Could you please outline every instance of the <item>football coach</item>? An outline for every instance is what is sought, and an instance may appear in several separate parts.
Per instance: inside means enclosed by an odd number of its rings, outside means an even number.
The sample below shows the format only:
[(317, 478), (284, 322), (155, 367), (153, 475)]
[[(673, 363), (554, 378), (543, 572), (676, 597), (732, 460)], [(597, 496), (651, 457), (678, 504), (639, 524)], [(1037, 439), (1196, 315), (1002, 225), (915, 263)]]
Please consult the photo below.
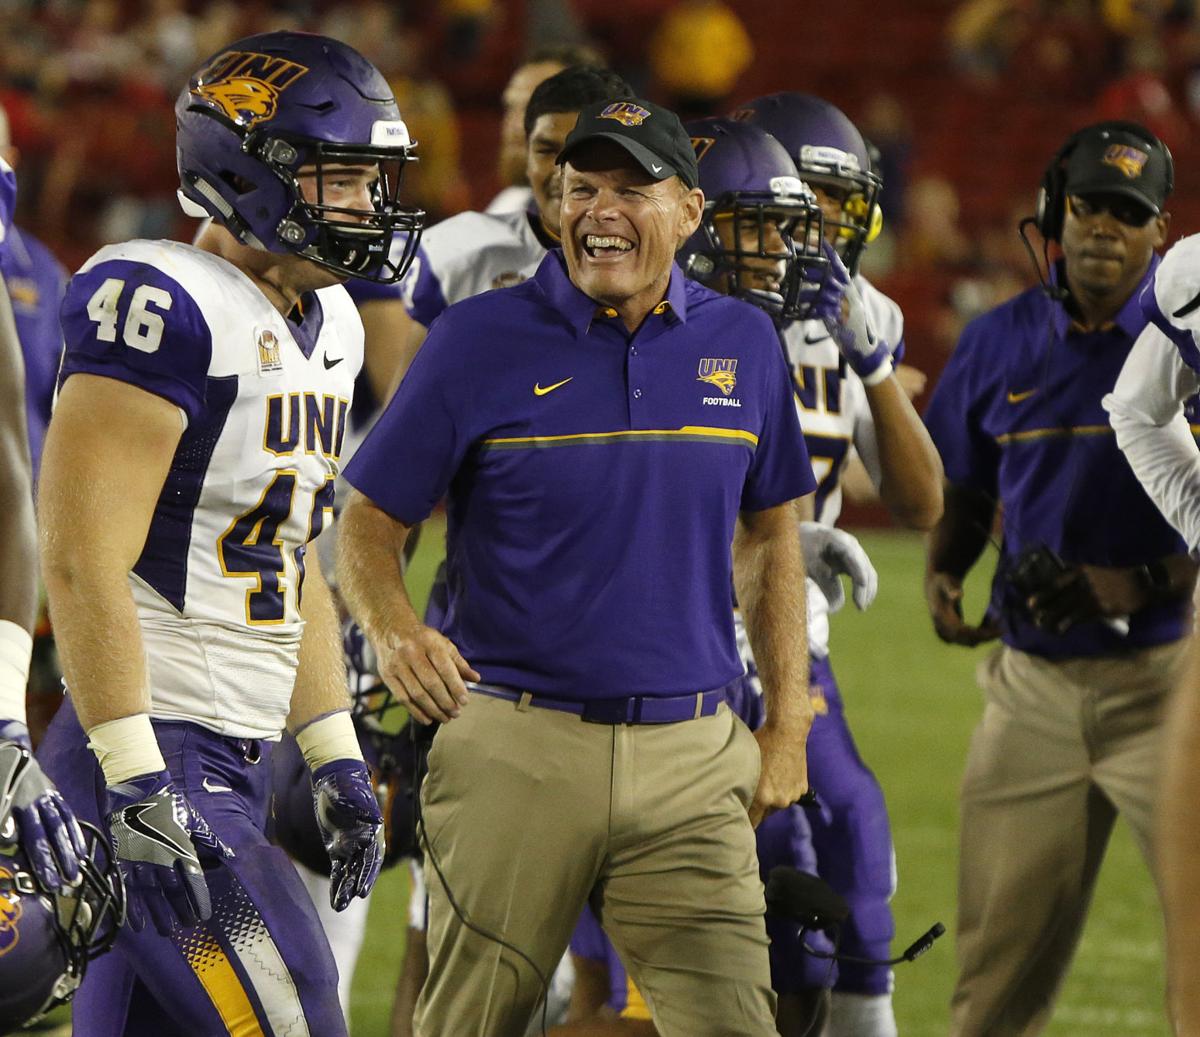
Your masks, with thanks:
[[(418, 1004), (415, 1029), (423, 1037), (521, 1037), (564, 950), (584, 902), (590, 899), (666, 1037), (776, 1034), (753, 824), (807, 790), (805, 744), (811, 720), (797, 500), (815, 488), (777, 335), (766, 314), (686, 279), (672, 256), (698, 226), (704, 201), (690, 139), (673, 113), (636, 98), (584, 107), (563, 149), (562, 250), (550, 251), (531, 280), (450, 306), (435, 323), (392, 402), (345, 471), (355, 491), (342, 518), (338, 568), (349, 607), (376, 647), (384, 680), (419, 721), (440, 721), (422, 791), (430, 902), (430, 972)], [(446, 497), (448, 612), (442, 633), (421, 625), (406, 592), (400, 559), (406, 535)], [(725, 706), (725, 687), (741, 676), (730, 605), (731, 580), (743, 609), (767, 698), (768, 723), (754, 735)]]

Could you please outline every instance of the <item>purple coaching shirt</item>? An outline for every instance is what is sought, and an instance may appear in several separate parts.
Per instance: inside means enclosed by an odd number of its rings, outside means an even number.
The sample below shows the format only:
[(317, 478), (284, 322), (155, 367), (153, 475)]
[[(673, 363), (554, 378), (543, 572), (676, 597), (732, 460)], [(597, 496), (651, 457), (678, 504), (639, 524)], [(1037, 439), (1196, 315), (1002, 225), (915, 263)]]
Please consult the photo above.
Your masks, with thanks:
[(1026, 546), (1047, 545), (1067, 562), (1111, 566), (1137, 566), (1187, 548), (1142, 489), (1117, 444), (1101, 400), (1113, 387), (1130, 349), (1147, 322), (1137, 299), (1159, 263), (1156, 255), (1146, 276), (1108, 328), (1085, 332), (1075, 325), (1062, 304), (1033, 288), (968, 324), (932, 398), (924, 420), (940, 452), (949, 481), (991, 494), (1003, 508), (1004, 542), (992, 590), (992, 609), (1004, 616), (1003, 641), (1018, 649), (1052, 659), (1118, 653), (1168, 642), (1184, 636), (1188, 603), (1180, 602), (1146, 608), (1131, 617), (1129, 635), (1123, 638), (1102, 622), (1078, 624), (1062, 636), (1042, 631), (1014, 612), (1015, 596), (1005, 577), (1009, 562)]
[(731, 546), (738, 510), (763, 510), (808, 493), (815, 488), (777, 335), (768, 317), (748, 304), (716, 294), (673, 269), (667, 297), (631, 337), (614, 311), (599, 306), (569, 281), (561, 253), (553, 251), (528, 282), (451, 305), (438, 320), (388, 408), (345, 470), (346, 479), (391, 516), (408, 525), (421, 521), (448, 494), (447, 575), (450, 599), (444, 630), (485, 681), (575, 699), (691, 693), (721, 686), (741, 674), (730, 605)]
[(59, 321), (59, 309), (64, 293), (67, 277), (66, 271), (46, 246), (32, 235), (13, 226), (0, 250), (0, 271), (8, 290), (25, 366), (27, 420), (30, 446), (35, 476), (38, 472), (45, 432), (49, 422), (62, 351), (62, 334)]

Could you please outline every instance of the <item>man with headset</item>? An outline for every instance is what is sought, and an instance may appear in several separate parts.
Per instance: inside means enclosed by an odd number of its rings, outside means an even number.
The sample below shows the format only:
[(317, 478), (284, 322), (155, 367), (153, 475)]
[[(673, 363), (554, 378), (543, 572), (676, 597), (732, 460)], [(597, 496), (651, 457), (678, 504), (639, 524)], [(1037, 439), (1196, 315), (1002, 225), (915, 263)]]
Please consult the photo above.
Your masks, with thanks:
[[(968, 324), (925, 415), (946, 470), (945, 516), (929, 537), (925, 588), (936, 631), (948, 644), (974, 645), (999, 636), (1004, 643), (978, 667), (986, 708), (972, 741), (962, 788), (958, 936), (959, 973), (952, 1001), (953, 1035), (1032, 1034), (1042, 1030), (1080, 933), (1107, 839), (1118, 812), (1125, 816), (1148, 861), (1163, 708), (1182, 654), (1189, 598), (1196, 570), (1181, 539), (1157, 511), (1120, 451), (1101, 404), (1146, 322), (1137, 298), (1154, 274), (1170, 221), (1164, 207), (1173, 183), (1172, 161), (1166, 147), (1137, 123), (1106, 122), (1084, 128), (1067, 139), (1045, 172), (1034, 222), (1044, 238), (1062, 246), (1048, 280)], [(1004, 532), (988, 612), (978, 626), (963, 622), (961, 583), (987, 543), (997, 509), (1002, 511)]]

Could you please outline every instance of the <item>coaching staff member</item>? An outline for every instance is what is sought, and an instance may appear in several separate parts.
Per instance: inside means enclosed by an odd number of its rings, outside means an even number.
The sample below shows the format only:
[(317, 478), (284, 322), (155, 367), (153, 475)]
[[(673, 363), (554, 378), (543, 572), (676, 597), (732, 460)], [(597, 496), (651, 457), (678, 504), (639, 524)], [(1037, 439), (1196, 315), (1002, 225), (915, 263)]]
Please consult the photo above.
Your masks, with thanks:
[[(768, 316), (685, 278), (672, 256), (698, 226), (704, 201), (690, 139), (673, 113), (638, 99), (587, 105), (563, 148), (562, 251), (551, 250), (530, 281), (451, 306), (435, 323), (399, 391), (345, 473), (357, 490), (342, 517), (340, 568), (349, 605), (378, 649), (384, 678), (420, 720), (441, 720), (422, 793), (430, 863), (430, 975), (417, 1005), (416, 1033), (429, 1037), (501, 1037), (522, 1035), (541, 992), (538, 978), (516, 948), (548, 976), (559, 960), (585, 900), (590, 897), (665, 1037), (776, 1033), (752, 821), (795, 801), (807, 787), (804, 744), (809, 726), (803, 580), (795, 500), (815, 489), (778, 340)], [(443, 635), (421, 625), (404, 590), (399, 545), (444, 494), (448, 495), (447, 573), (450, 600)], [(755, 737), (722, 705), (726, 685), (741, 676), (729, 601), (732, 576), (759, 661), (770, 721)], [(464, 925), (462, 915), (512, 946), (482, 937)]]
[[(1044, 176), (1036, 220), (1041, 233), (1063, 247), (1047, 288), (1028, 291), (968, 325), (930, 403), (927, 420), (949, 478), (944, 518), (929, 539), (926, 594), (938, 634), (950, 643), (976, 643), (999, 630), (1004, 644), (978, 667), (987, 705), (971, 744), (962, 788), (958, 936), (959, 973), (952, 1003), (952, 1033), (958, 1037), (1005, 1037), (1042, 1032), (1078, 938), (1111, 828), (1120, 811), (1149, 859), (1162, 710), (1180, 659), (1194, 569), (1182, 541), (1148, 498), (1118, 447), (1101, 404), (1146, 322), (1137, 299), (1152, 277), (1167, 234), (1172, 168), (1167, 148), (1137, 123), (1101, 123), (1069, 137)], [(960, 606), (962, 580), (985, 546), (997, 505), (1003, 510), (1004, 538), (987, 619), (981, 628), (964, 625)]]

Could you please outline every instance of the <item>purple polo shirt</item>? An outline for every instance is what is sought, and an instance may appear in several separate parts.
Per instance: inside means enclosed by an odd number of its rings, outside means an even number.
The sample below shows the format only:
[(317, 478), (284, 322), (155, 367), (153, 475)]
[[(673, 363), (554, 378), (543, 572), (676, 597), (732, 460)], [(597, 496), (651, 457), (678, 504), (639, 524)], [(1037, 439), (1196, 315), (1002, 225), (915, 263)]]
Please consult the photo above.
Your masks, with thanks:
[(1123, 637), (1101, 622), (1078, 624), (1062, 636), (1041, 631), (1015, 612), (1016, 596), (1005, 575), (1012, 558), (1029, 545), (1045, 544), (1069, 563), (1134, 567), (1187, 548), (1142, 489), (1118, 446), (1100, 399), (1112, 389), (1131, 347), (1146, 324), (1137, 299), (1159, 263), (1155, 255), (1146, 275), (1109, 327), (1085, 332), (1073, 323), (1064, 306), (1033, 288), (969, 323), (933, 394), (925, 419), (950, 481), (985, 492), (998, 500), (1003, 512), (1004, 538), (992, 590), (991, 609), (1003, 617), (1003, 641), (1015, 648), (1052, 659), (1119, 653), (1176, 640), (1185, 634), (1187, 602), (1154, 606), (1131, 616), (1129, 635)]
[(667, 296), (631, 337), (613, 311), (599, 307), (569, 281), (561, 252), (551, 251), (529, 281), (451, 305), (438, 319), (394, 398), (344, 472), (348, 482), (405, 525), (420, 522), (447, 495), (448, 614), (442, 629), (486, 681), (574, 699), (691, 693), (721, 686), (741, 674), (729, 601), (732, 538), (739, 510), (762, 510), (810, 493), (814, 484), (778, 339), (769, 318), (748, 304), (716, 294), (673, 269)]
[(13, 226), (0, 250), (0, 275), (7, 286), (24, 361), (28, 434), (35, 476), (40, 466), (40, 455), (51, 412), (54, 392), (62, 350), (62, 335), (59, 319), (59, 308), (63, 298), (67, 277), (66, 271), (46, 246), (27, 232)]

